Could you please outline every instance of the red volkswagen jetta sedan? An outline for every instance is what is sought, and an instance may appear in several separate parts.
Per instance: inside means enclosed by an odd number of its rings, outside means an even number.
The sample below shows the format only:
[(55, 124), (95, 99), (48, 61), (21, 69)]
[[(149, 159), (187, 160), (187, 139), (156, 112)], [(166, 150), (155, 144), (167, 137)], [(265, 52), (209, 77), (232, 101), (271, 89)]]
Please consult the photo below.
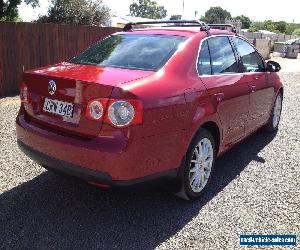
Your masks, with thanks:
[(201, 22), (197, 28), (182, 22), (170, 26), (146, 28), (133, 30), (127, 25), (125, 31), (116, 33), (95, 44), (82, 53), (65, 62), (24, 72), (21, 88), (21, 106), (16, 122), (18, 144), (25, 154), (45, 168), (80, 178), (92, 184), (103, 186), (119, 186), (128, 185), (160, 177), (174, 178), (180, 186), (179, 195), (187, 199), (195, 199), (204, 192), (213, 174), (215, 159), (221, 154), (258, 129), (264, 126), (270, 131), (277, 131), (279, 123), (283, 96), (283, 86), (276, 72), (280, 70), (280, 65), (272, 61), (266, 63), (253, 45), (244, 38), (230, 31), (211, 28)]

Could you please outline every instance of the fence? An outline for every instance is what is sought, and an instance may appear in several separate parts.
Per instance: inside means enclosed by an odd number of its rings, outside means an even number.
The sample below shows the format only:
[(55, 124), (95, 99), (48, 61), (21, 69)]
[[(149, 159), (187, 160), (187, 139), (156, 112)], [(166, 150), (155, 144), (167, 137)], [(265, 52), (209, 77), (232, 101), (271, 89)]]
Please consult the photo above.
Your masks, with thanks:
[(106, 36), (120, 30), (117, 28), (89, 26), (68, 25), (48, 24), (25, 23), (0, 22), (0, 97), (16, 93), (18, 93), (23, 69), (25, 70), (60, 62), (67, 59), (86, 48), (98, 40)]
[(294, 35), (276, 34), (265, 34), (258, 32), (245, 32), (243, 31), (240, 33), (248, 39), (263, 39), (270, 38), (272, 41), (277, 42), (284, 42), (288, 40), (298, 38), (298, 37)]

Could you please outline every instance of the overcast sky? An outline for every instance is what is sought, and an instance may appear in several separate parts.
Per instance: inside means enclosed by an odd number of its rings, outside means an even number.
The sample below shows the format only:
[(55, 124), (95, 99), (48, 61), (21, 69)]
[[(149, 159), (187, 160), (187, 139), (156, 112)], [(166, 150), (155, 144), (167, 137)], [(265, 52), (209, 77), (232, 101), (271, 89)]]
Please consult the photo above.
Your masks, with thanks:
[[(184, 0), (185, 4), (184, 13), (184, 18), (195, 18), (195, 11), (197, 11), (199, 16), (204, 15), (205, 11), (214, 6), (219, 6), (230, 12), (232, 16), (240, 15), (243, 14), (250, 17), (252, 20), (261, 21), (270, 19), (277, 21), (281, 20), (289, 22), (295, 22), (300, 23), (300, 5), (299, 0), (286, 0), (282, 1), (276, 0), (271, 1), (269, 0), (210, 0), (205, 1), (201, 0)], [(26, 6), (26, 4), (22, 3), (19, 8), (20, 15), (23, 21), (30, 21), (36, 19), (39, 14), (45, 14), (49, 5), (49, 0), (40, 0), (40, 7), (33, 10), (30, 6)], [(134, 0), (104, 0), (104, 3), (109, 6), (113, 13), (117, 15), (125, 15), (129, 14), (129, 6)], [(183, 0), (157, 0), (158, 3), (166, 8), (169, 16), (175, 14), (183, 14)]]

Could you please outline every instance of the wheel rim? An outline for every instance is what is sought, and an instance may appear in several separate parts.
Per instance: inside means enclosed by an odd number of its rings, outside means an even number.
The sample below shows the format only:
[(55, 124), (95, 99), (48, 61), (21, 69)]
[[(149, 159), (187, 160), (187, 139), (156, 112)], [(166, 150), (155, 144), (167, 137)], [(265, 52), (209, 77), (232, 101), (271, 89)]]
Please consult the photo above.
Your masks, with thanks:
[(211, 141), (207, 138), (203, 138), (196, 146), (193, 153), (192, 159), (190, 163), (190, 167), (189, 178), (190, 186), (193, 191), (197, 193), (201, 191), (206, 185), (211, 173), (213, 161), (214, 154), (212, 145)]
[(278, 125), (280, 120), (282, 105), (282, 98), (280, 94), (279, 94), (276, 99), (274, 108), (273, 113), (273, 126), (275, 129)]

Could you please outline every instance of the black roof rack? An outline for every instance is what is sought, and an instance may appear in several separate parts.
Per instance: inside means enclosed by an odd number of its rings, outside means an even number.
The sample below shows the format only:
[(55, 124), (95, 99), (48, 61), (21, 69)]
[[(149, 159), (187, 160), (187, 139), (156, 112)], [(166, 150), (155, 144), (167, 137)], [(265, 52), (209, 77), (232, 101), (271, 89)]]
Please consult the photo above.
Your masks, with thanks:
[(128, 31), (133, 29), (133, 26), (139, 25), (156, 24), (171, 24), (167, 26), (161, 26), (164, 27), (200, 27), (200, 31), (204, 31), (208, 32), (210, 28), (206, 23), (198, 20), (167, 20), (165, 21), (154, 21), (136, 22), (132, 22), (128, 23), (124, 26), (123, 31)]
[(155, 21), (135, 22), (130, 22), (125, 25), (123, 29), (123, 31), (128, 31), (133, 29), (133, 26), (139, 25), (156, 24), (167, 24), (167, 26), (161, 26), (164, 27), (200, 27), (200, 31), (205, 31), (209, 34), (210, 27), (211, 28), (215, 28), (220, 29), (231, 28), (232, 32), (236, 33), (236, 30), (234, 26), (230, 24), (206, 24), (205, 22), (197, 20), (167, 20), (163, 21), (159, 20), (160, 21)]
[(212, 28), (221, 29), (230, 28), (232, 32), (237, 33), (236, 29), (233, 25), (229, 24), (207, 24), (208, 26)]

